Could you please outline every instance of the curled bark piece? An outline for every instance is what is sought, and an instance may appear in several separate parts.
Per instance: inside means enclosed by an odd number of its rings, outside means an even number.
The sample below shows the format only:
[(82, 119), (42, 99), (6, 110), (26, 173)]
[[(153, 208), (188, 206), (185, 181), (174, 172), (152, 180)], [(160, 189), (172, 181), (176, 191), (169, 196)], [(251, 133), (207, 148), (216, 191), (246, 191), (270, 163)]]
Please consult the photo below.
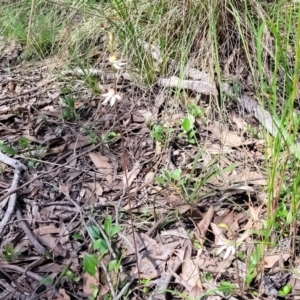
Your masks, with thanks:
[(19, 221), (20, 226), (24, 232), (27, 236), (32, 245), (33, 245), (38, 253), (44, 255), (46, 251), (46, 249), (37, 239), (28, 226), (21, 213), (19, 209), (17, 209), (16, 214)]
[[(9, 190), (14, 190), (17, 188), (20, 176), (22, 171), (26, 170), (26, 166), (14, 159), (9, 157), (1, 152), (0, 153), (0, 161), (10, 166), (15, 169), (14, 171), (14, 175), (13, 180), (11, 184), (11, 186)], [(10, 219), (14, 211), (16, 203), (17, 195), (18, 194), (14, 193), (12, 194), (11, 194), (8, 200), (8, 206), (4, 216), (0, 224), (0, 237), (2, 236), (3, 230), (6, 225)]]

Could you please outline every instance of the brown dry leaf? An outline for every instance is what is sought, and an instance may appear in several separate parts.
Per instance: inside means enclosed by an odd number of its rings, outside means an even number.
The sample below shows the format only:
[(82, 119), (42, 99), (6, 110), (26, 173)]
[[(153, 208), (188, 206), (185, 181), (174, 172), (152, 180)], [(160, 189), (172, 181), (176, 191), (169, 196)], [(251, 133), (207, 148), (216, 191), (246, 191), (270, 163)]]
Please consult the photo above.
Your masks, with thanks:
[(264, 259), (265, 263), (264, 267), (267, 268), (272, 268), (276, 263), (282, 261), (280, 260), (286, 261), (290, 258), (290, 254), (289, 254), (285, 253), (287, 254), (282, 254), (272, 255), (266, 256)]
[(254, 207), (250, 205), (249, 208), (250, 217), (248, 221), (244, 227), (242, 229), (244, 230), (253, 229), (260, 229), (262, 225), (262, 221), (259, 217), (259, 216), (264, 205), (265, 204), (263, 204), (258, 207), (254, 208)]
[(225, 240), (226, 240), (226, 238), (223, 232), (223, 229), (221, 228), (217, 225), (213, 223), (210, 223), (210, 225), (215, 237), (215, 244), (218, 245), (223, 245)]
[(180, 275), (181, 280), (180, 281), (180, 282), (185, 288), (188, 292), (189, 296), (196, 297), (200, 296), (203, 291), (199, 275), (199, 270), (197, 262), (193, 259), (191, 259), (191, 247), (186, 247), (185, 250), (184, 257), (182, 265), (182, 271)]
[(165, 92), (163, 89), (156, 97), (154, 106), (153, 107), (152, 111), (153, 117), (153, 121), (157, 120), (157, 116), (160, 108), (164, 102), (165, 100)]
[(65, 196), (69, 197), (69, 190), (68, 186), (61, 181), (59, 183), (59, 191), (65, 195)]
[(92, 276), (85, 272), (83, 276), (83, 292), (87, 294), (88, 295), (92, 295), (94, 288), (95, 286), (96, 288), (99, 284), (99, 279), (98, 281), (99, 275), (99, 274), (97, 270), (96, 271), (95, 276)]
[(214, 214), (214, 210), (213, 206), (210, 206), (208, 210), (203, 218), (197, 225), (197, 229), (199, 230), (200, 238), (204, 238), (206, 234), (210, 223), (212, 219)]
[(210, 125), (208, 128), (216, 138), (220, 139), (223, 145), (228, 146), (234, 147), (238, 147), (242, 145), (243, 143), (243, 137), (239, 136), (234, 133), (229, 131), (225, 126), (216, 121), (211, 124)]
[(59, 294), (62, 296), (55, 299), (59, 300), (71, 300), (70, 296), (65, 292), (65, 289), (60, 288), (59, 290)]
[[(163, 271), (163, 266), (165, 265), (165, 261), (158, 260), (154, 260), (149, 254), (150, 253), (145, 253), (139, 264), (140, 277), (146, 279), (154, 279), (160, 276)], [(133, 268), (132, 273), (133, 275), (136, 271), (136, 269), (134, 269)]]
[(225, 225), (225, 226), (222, 227), (224, 231), (224, 228), (226, 228), (225, 232), (229, 230), (229, 231), (232, 230), (231, 227), (234, 222), (234, 213), (235, 212), (231, 211), (230, 212), (222, 217), (222, 220), (221, 220), (217, 223), (221, 223)]
[(123, 182), (126, 187), (127, 185), (127, 179), (128, 181), (128, 187), (130, 187), (132, 183), (137, 176), (140, 172), (141, 171), (141, 167), (139, 162), (136, 162), (133, 167), (131, 171), (127, 173), (127, 177), (126, 179), (126, 174), (123, 175)]
[(62, 248), (58, 243), (57, 245), (57, 238), (52, 237), (50, 234), (46, 234), (48, 235), (38, 236), (38, 238), (41, 242), (44, 245), (50, 250), (52, 250), (55, 255), (60, 256), (65, 256), (65, 253)]
[(67, 243), (68, 241), (69, 243), (69, 237), (70, 231), (68, 227), (62, 222), (60, 222), (60, 229), (59, 227), (61, 239), (60, 240), (61, 245), (63, 245)]
[(83, 185), (84, 189), (81, 189), (80, 193), (82, 194), (80, 195), (84, 195), (81, 198), (85, 197), (85, 200), (86, 204), (90, 205), (94, 204), (98, 202), (97, 199), (97, 198), (90, 188), (88, 184), (85, 184)]
[(240, 118), (241, 117), (232, 116), (232, 120), (242, 132), (243, 133), (247, 128), (247, 124), (244, 119)]
[(97, 195), (98, 196), (102, 196), (103, 194), (103, 189), (100, 183), (98, 182), (89, 182), (85, 184), (87, 185), (85, 186), (89, 187), (92, 192), (93, 193)]
[(112, 166), (109, 162), (109, 159), (99, 153), (94, 152), (90, 152), (89, 155), (89, 156), (96, 167), (99, 173), (105, 175), (106, 180), (110, 183), (112, 183), (112, 170), (113, 170)]

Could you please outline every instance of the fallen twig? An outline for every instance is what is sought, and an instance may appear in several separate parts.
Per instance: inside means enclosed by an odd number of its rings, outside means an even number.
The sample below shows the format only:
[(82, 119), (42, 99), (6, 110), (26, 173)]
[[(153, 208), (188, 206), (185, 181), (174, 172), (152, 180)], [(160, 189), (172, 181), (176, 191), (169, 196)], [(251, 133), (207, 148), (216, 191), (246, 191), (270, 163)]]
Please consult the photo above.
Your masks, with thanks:
[[(15, 191), (18, 185), (19, 179), (22, 171), (26, 169), (25, 165), (14, 159), (9, 157), (1, 152), (0, 153), (0, 161), (10, 166), (15, 169), (14, 171), (14, 175), (13, 180), (11, 184), (10, 191), (11, 192), (10, 197), (8, 200), (8, 206), (4, 216), (0, 224), (0, 236), (2, 236), (3, 230), (6, 225), (9, 221), (14, 211), (16, 205), (17, 195)], [(5, 199), (9, 196), (5, 196), (4, 199)]]
[[(16, 188), (8, 191), (6, 194), (1, 197), (0, 198), (0, 202), (1, 202), (9, 196), (18, 191), (26, 187), (38, 179), (39, 179), (49, 174), (49, 172), (46, 172), (39, 175), (31, 180)], [(52, 169), (52, 172), (54, 172), (60, 168), (69, 166), (70, 162), (84, 155), (97, 148), (102, 144), (100, 143), (90, 149), (76, 156), (71, 158), (70, 160), (63, 164), (58, 166), (57, 167)], [(0, 159), (1, 161), (1, 157)]]
[(46, 249), (37, 239), (33, 233), (28, 226), (21, 213), (19, 209), (17, 209), (16, 214), (19, 221), (19, 223), (22, 229), (27, 236), (32, 245), (34, 246), (38, 253), (44, 255), (46, 251)]

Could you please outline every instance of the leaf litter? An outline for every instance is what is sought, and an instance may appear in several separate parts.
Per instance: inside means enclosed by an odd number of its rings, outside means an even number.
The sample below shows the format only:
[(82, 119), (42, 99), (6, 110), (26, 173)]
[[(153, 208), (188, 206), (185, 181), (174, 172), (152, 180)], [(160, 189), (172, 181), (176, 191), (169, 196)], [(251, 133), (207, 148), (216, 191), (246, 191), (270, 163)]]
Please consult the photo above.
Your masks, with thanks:
[[(234, 111), (231, 116), (234, 126), (226, 126), (215, 121), (209, 125), (198, 123), (197, 134), (203, 154), (199, 156), (199, 146), (191, 144), (181, 135), (181, 120), (185, 116), (183, 112), (174, 115), (165, 113), (172, 109), (164, 98), (173, 97), (166, 88), (178, 86), (178, 78), (160, 79), (156, 93), (139, 90), (126, 76), (127, 84), (122, 90), (123, 97), (119, 107), (123, 132), (122, 137), (113, 106), (100, 107), (101, 95), (91, 95), (86, 89), (83, 81), (77, 80), (77, 86), (70, 92), (76, 105), (74, 110), (62, 104), (71, 74), (64, 74), (66, 82), (48, 74), (45, 67), (33, 67), (19, 74), (18, 70), (1, 76), (0, 117), (1, 142), (6, 145), (16, 161), (26, 165), (27, 169), (22, 174), (19, 185), (35, 180), (18, 191), (18, 198), (12, 214), (2, 230), (0, 272), (3, 276), (0, 285), (13, 295), (24, 295), (25, 299), (87, 299), (96, 292), (102, 296), (113, 292), (123, 297), (121, 281), (128, 282), (129, 298), (159, 299), (180, 298), (177, 293), (194, 298), (207, 295), (208, 299), (224, 299), (229, 289), (233, 295), (238, 288), (244, 292), (244, 284), (252, 274), (251, 284), (261, 283), (262, 295), (275, 297), (282, 286), (277, 282), (288, 277), (284, 267), (292, 258), (288, 239), (280, 249), (258, 254), (264, 257), (260, 272), (250, 268), (256, 241), (255, 231), (260, 230), (267, 214), (258, 196), (266, 185), (266, 178), (262, 171), (263, 167), (261, 141), (245, 136), (246, 121)], [(90, 226), (104, 228), (109, 215), (121, 228), (116, 239), (107, 241), (110, 246), (93, 275), (84, 271), (82, 259), (86, 253), (94, 260)], [(181, 88), (215, 96), (218, 91), (208, 75), (193, 68), (186, 68), (187, 79), (181, 82)], [(15, 185), (13, 177), (14, 169), (4, 159), (1, 163), (0, 185), (3, 197)], [(163, 129), (172, 128), (169, 142), (165, 145), (151, 137), (149, 125), (152, 122), (164, 124)], [(9, 206), (10, 199), (1, 197), (1, 220)], [(109, 268), (116, 257), (120, 260), (120, 269)], [(164, 170), (168, 170), (161, 184), (157, 184), (156, 179)], [(274, 277), (274, 270), (281, 270), (279, 279)], [(143, 290), (137, 279), (145, 281)], [(14, 255), (8, 251), (9, 245), (13, 246)], [(277, 280), (276, 288), (268, 286)], [(200, 177), (201, 189), (196, 189)], [(125, 145), (125, 154), (122, 148), (122, 138)], [(144, 97), (145, 101), (132, 101)], [(166, 134), (161, 140), (168, 142)], [(130, 208), (132, 214), (133, 228), (131, 224)], [(184, 190), (179, 182), (185, 182)], [(3, 289), (0, 297), (6, 297)], [(207, 175), (212, 167), (211, 176)], [(181, 172), (173, 173), (178, 168)]]

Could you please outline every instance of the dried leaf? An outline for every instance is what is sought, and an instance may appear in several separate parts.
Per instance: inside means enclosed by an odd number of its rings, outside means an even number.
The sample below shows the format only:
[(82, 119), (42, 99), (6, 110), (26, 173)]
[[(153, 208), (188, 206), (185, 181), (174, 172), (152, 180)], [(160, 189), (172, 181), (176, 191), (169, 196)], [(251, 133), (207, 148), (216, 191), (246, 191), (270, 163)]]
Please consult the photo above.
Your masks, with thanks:
[(94, 152), (90, 152), (89, 155), (89, 156), (100, 174), (106, 175), (106, 179), (110, 184), (112, 181), (112, 170), (113, 170), (112, 166), (109, 162), (108, 158), (104, 156), (99, 153)]
[(136, 162), (133, 167), (131, 171), (127, 173), (127, 177), (126, 179), (126, 174), (123, 175), (123, 182), (126, 187), (127, 185), (127, 179), (128, 181), (128, 187), (130, 187), (132, 183), (137, 176), (140, 172), (141, 171), (141, 167), (139, 163), (140, 162)]
[(213, 217), (214, 213), (214, 209), (211, 205), (203, 218), (197, 225), (197, 229), (198, 229), (200, 234), (200, 238), (204, 238), (206, 234), (210, 223)]
[(85, 272), (83, 276), (83, 292), (87, 294), (88, 295), (92, 295), (94, 289), (99, 286), (99, 282), (98, 277), (99, 279), (99, 274), (97, 270), (96, 271), (95, 276), (92, 276)]
[(69, 196), (69, 190), (68, 186), (61, 181), (59, 183), (59, 188), (60, 192), (67, 196), (68, 198)]

